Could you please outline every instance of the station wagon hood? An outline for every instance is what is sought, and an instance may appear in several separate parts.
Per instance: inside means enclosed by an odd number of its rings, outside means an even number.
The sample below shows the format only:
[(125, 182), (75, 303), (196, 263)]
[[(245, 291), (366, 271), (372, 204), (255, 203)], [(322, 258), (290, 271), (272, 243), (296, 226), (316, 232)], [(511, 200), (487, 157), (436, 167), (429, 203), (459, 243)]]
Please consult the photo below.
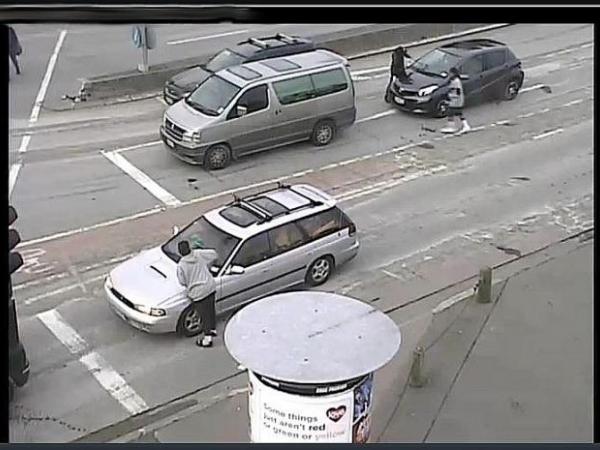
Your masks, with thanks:
[(167, 118), (174, 123), (187, 131), (200, 131), (218, 119), (218, 117), (210, 116), (204, 114), (187, 105), (184, 100), (176, 103), (169, 108), (166, 112)]
[(184, 294), (184, 288), (178, 283), (176, 272), (177, 265), (162, 252), (161, 248), (157, 247), (143, 252), (121, 264), (111, 271), (110, 275), (114, 289), (134, 304), (152, 307), (165, 307), (173, 300)]
[(181, 88), (190, 90), (194, 88), (207, 79), (211, 74), (210, 72), (199, 66), (185, 71), (176, 75), (171, 78), (172, 83)]
[(409, 76), (407, 80), (402, 82), (396, 81), (396, 87), (399, 88), (413, 91), (417, 91), (422, 88), (433, 85), (437, 85), (440, 86), (447, 83), (447, 78), (444, 78), (425, 74), (414, 70), (408, 69), (406, 72)]

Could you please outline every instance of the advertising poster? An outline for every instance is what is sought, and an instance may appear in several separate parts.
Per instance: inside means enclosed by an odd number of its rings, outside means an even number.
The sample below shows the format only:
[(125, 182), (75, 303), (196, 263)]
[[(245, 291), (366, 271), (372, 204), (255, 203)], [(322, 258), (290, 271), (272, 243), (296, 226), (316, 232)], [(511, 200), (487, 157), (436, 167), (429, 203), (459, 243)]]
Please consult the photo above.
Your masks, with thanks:
[(370, 434), (371, 424), (371, 410), (373, 394), (373, 374), (370, 374), (364, 381), (354, 388), (353, 393), (353, 414), (352, 437), (352, 443), (367, 443)]
[(250, 382), (252, 386), (249, 409), (251, 416), (251, 442), (276, 443), (305, 442), (310, 443), (348, 443), (352, 441), (353, 390), (347, 391), (337, 394), (322, 396), (302, 396), (285, 393), (267, 386), (250, 373)]

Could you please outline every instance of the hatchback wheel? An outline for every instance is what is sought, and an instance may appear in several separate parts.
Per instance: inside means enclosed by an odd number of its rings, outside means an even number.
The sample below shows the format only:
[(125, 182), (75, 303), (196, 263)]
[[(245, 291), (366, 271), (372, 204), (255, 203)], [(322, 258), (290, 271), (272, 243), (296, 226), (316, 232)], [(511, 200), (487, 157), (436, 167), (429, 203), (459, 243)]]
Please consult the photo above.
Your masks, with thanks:
[(323, 256), (314, 261), (310, 266), (307, 273), (306, 278), (306, 283), (310, 286), (318, 286), (323, 284), (327, 281), (331, 274), (333, 270), (334, 266), (334, 262), (332, 256)]
[(512, 100), (517, 97), (519, 91), (520, 85), (519, 80), (515, 79), (512, 79), (506, 84), (503, 95), (503, 99), (508, 101)]
[(335, 136), (336, 130), (334, 122), (329, 120), (325, 120), (317, 123), (314, 128), (311, 138), (312, 143), (316, 146), (324, 146), (328, 144), (332, 141)]
[(442, 118), (447, 116), (448, 112), (449, 105), (447, 100), (446, 99), (443, 99), (439, 100), (435, 107), (433, 112), (434, 116), (438, 118)]
[(195, 304), (191, 304), (184, 310), (180, 317), (178, 321), (177, 328), (177, 332), (182, 335), (186, 337), (190, 337), (195, 336), (201, 333), (203, 328), (202, 318), (199, 306)]
[(225, 167), (229, 164), (231, 157), (231, 152), (228, 146), (224, 144), (219, 144), (209, 148), (205, 156), (205, 166), (210, 170), (214, 170), (221, 169)]

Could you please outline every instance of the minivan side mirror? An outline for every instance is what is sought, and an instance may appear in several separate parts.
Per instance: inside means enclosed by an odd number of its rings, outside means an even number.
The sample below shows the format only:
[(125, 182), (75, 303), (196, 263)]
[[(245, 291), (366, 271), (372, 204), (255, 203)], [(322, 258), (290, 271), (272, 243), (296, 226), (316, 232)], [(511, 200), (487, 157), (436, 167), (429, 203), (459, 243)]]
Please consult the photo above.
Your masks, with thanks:
[(172, 231), (173, 236), (177, 235), (179, 232), (179, 228), (177, 226), (173, 226)]
[(245, 268), (241, 266), (237, 265), (233, 265), (229, 267), (228, 274), (235, 275), (241, 275), (245, 273)]
[(242, 105), (237, 105), (236, 107), (236, 111), (237, 117), (241, 117), (247, 114), (247, 107)]

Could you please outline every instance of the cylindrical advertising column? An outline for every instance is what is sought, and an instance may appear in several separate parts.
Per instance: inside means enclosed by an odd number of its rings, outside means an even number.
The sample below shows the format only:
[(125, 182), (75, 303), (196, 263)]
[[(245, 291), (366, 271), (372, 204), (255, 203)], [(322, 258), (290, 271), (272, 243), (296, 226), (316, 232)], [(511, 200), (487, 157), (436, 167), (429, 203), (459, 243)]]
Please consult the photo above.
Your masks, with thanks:
[(246, 307), (232, 317), (225, 330), (225, 343), (232, 356), (249, 371), (249, 397), (250, 437), (252, 442), (283, 443), (287, 442), (342, 443), (368, 443), (371, 426), (373, 402), (373, 373), (392, 359), (400, 345), (400, 333), (395, 323), (384, 314), (363, 302), (336, 294), (313, 291), (301, 291), (270, 296)]

